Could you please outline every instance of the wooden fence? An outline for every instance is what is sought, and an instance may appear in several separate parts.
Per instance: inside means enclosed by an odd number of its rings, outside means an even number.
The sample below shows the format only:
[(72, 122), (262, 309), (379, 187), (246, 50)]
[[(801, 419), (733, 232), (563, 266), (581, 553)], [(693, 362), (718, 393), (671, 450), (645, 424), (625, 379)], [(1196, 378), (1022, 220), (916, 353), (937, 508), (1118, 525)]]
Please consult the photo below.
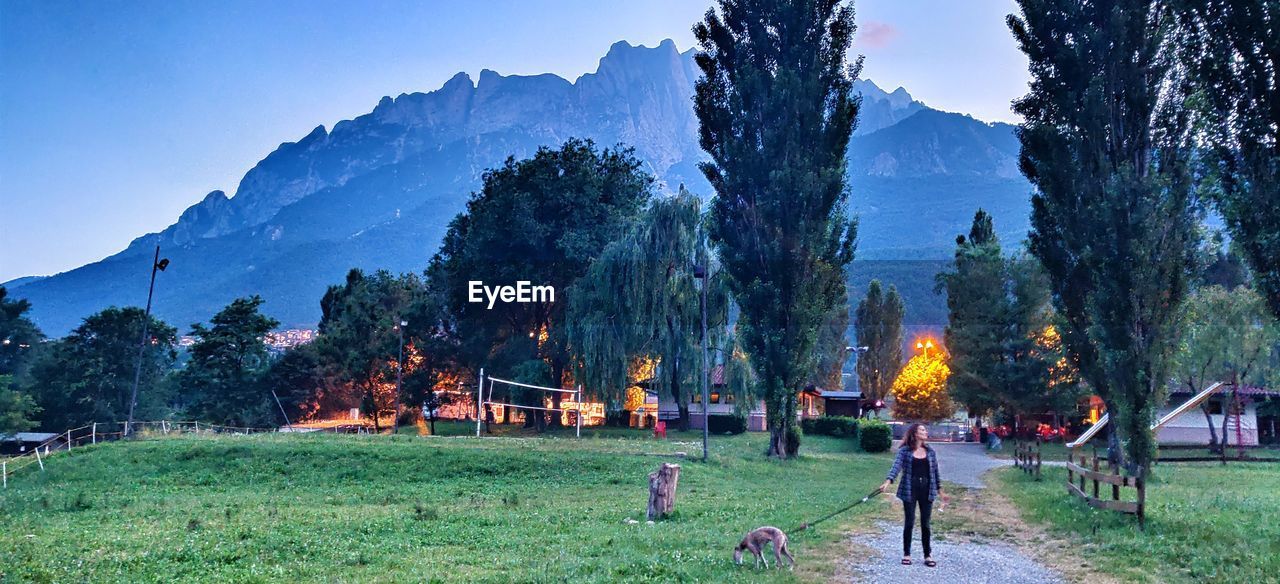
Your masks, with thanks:
[[(1084, 453), (1082, 447), (1068, 449), (1067, 472), (1067, 485), (1069, 493), (1082, 498), (1092, 507), (1111, 510), (1129, 514), (1136, 515), (1140, 528), (1145, 529), (1145, 511), (1146, 487), (1144, 478), (1140, 475), (1136, 477), (1125, 475), (1098, 456), (1097, 450), (1094, 446), (1091, 455)], [(1121, 488), (1132, 488), (1136, 490), (1136, 501), (1123, 500), (1121, 496)], [(1110, 498), (1101, 495), (1100, 484), (1110, 485)], [(1088, 481), (1092, 482), (1091, 496), (1086, 485)], [(1110, 470), (1105, 472), (1100, 468), (1105, 464)]]
[(68, 452), (78, 447), (130, 437), (143, 437), (161, 434), (188, 433), (207, 434), (244, 434), (268, 432), (276, 432), (279, 428), (259, 428), (235, 427), (196, 422), (172, 421), (140, 421), (132, 423), (130, 432), (125, 432), (126, 422), (108, 423), (94, 423), (65, 431), (37, 445), (30, 450), (18, 456), (0, 459), (0, 484), (5, 488), (10, 477), (20, 470), (34, 466), (43, 472), (45, 459), (58, 452)]
[(1230, 462), (1280, 462), (1280, 451), (1258, 447), (1243, 447), (1229, 444), (1226, 448), (1219, 447), (1217, 452), (1212, 452), (1209, 446), (1201, 444), (1199, 445), (1162, 445), (1158, 447), (1156, 462), (1220, 462), (1224, 465)]
[(1038, 437), (1034, 442), (1026, 441), (1019, 441), (1015, 442), (1014, 451), (1014, 466), (1021, 469), (1026, 473), (1032, 475), (1037, 481), (1041, 480), (1041, 467), (1042, 463), (1041, 452), (1041, 442)]

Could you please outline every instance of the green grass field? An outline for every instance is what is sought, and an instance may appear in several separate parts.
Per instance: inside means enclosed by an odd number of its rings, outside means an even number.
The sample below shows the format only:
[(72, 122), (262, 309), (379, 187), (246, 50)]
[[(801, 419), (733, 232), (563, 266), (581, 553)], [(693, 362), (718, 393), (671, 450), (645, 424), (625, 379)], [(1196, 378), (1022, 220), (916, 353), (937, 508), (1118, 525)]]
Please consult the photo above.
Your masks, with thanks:
[(1045, 466), (1042, 481), (1038, 483), (1017, 469), (998, 470), (1000, 483), (1027, 520), (1043, 522), (1056, 532), (1073, 534), (1085, 543), (1079, 554), (1092, 559), (1092, 564), (1125, 580), (1168, 582), (1273, 582), (1280, 577), (1280, 464), (1232, 464), (1224, 467), (1216, 463), (1158, 464), (1147, 492), (1147, 530), (1141, 533), (1133, 517), (1106, 510), (1095, 510), (1067, 494), (1065, 468)]
[[(0, 495), (0, 582), (317, 581), (788, 581), (825, 579), (842, 559), (839, 532), (887, 503), (883, 497), (793, 538), (793, 549), (801, 567), (795, 571), (757, 571), (731, 564), (731, 548), (746, 530), (768, 523), (787, 529), (840, 507), (877, 486), (890, 461), (887, 456), (856, 453), (851, 440), (806, 436), (801, 458), (782, 462), (765, 459), (766, 434), (713, 438), (710, 464), (658, 455), (680, 451), (700, 453), (700, 434), (673, 433), (668, 441), (646, 440), (647, 432), (588, 431), (583, 439), (496, 437), (486, 439), (402, 436), (284, 435), (173, 437), (93, 446), (53, 455), (44, 473), (23, 471)], [(647, 475), (666, 460), (682, 464), (675, 516), (655, 525), (646, 525)]]

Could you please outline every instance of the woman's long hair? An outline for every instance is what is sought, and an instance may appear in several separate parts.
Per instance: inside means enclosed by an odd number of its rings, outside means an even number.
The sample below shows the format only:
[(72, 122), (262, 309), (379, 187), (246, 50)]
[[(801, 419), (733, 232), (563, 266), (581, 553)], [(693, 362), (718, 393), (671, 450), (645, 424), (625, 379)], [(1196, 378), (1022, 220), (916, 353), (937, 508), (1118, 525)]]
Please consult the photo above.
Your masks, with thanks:
[(903, 446), (908, 448), (912, 451), (919, 447), (919, 440), (917, 435), (918, 429), (925, 426), (923, 423), (915, 423), (909, 426), (903, 440)]

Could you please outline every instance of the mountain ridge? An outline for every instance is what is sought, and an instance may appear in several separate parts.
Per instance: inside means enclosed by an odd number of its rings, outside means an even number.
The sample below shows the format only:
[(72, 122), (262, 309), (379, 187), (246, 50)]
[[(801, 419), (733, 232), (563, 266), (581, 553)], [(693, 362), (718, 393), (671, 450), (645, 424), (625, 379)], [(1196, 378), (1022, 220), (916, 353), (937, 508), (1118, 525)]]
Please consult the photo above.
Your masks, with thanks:
[[(157, 314), (183, 325), (203, 320), (238, 295), (262, 293), (267, 311), (287, 325), (314, 324), (325, 284), (339, 281), (350, 267), (422, 270), (453, 215), (460, 211), (483, 170), (573, 137), (592, 138), (600, 147), (628, 144), (658, 179), (660, 191), (669, 192), (681, 184), (706, 197), (711, 191), (696, 165), (706, 159), (699, 147), (691, 99), (698, 74), (690, 50), (681, 53), (669, 39), (652, 48), (619, 41), (601, 58), (597, 70), (570, 81), (552, 74), (504, 76), (485, 68), (476, 79), (459, 72), (435, 90), (382, 97), (370, 112), (315, 129), (296, 141), (283, 143), (246, 172), (233, 195), (214, 190), (186, 209), (170, 227), (136, 238), (124, 251), (76, 269), (22, 285), (19, 294), (32, 299), (34, 318), (48, 332), (69, 330), (81, 318), (110, 304), (137, 304), (145, 289), (152, 249), (158, 243), (173, 262), (157, 288)], [(1011, 128), (929, 108), (900, 87), (887, 93), (869, 80), (857, 80), (854, 89), (864, 97), (859, 124), (850, 146), (851, 208), (862, 216), (860, 252), (874, 258), (879, 250), (909, 249), (904, 254), (943, 257), (978, 205), (993, 206), (999, 226), (1018, 237), (1025, 223), (1027, 184), (1016, 172), (1016, 150), (1010, 153)], [(929, 233), (908, 233), (920, 225), (930, 225)]]

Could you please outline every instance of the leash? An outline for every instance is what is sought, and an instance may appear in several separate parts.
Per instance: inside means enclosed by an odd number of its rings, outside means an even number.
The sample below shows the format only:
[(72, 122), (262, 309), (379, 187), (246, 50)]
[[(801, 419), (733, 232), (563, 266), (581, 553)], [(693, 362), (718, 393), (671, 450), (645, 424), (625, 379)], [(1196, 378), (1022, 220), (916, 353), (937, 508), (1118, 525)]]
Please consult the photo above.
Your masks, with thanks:
[(883, 492), (878, 488), (867, 495), (860, 499), (840, 509), (812, 522), (803, 523), (799, 526), (790, 531), (795, 532), (804, 531), (817, 524), (827, 520), (869, 500)]

